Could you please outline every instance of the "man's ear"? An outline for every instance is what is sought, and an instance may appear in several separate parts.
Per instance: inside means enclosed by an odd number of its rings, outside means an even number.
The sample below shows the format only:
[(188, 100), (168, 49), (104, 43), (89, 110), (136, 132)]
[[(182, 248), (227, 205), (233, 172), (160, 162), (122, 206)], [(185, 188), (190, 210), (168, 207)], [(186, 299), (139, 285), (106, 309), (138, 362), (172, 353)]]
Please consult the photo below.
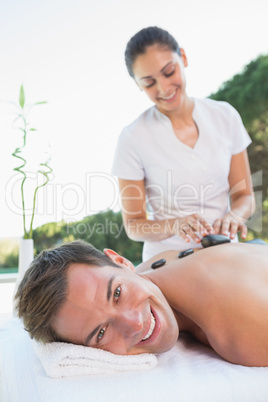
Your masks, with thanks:
[(130, 269), (135, 272), (135, 268), (133, 264), (127, 259), (126, 258), (121, 256), (117, 253), (114, 251), (110, 249), (104, 249), (103, 251), (105, 255), (109, 258), (116, 264), (124, 268), (124, 267)]

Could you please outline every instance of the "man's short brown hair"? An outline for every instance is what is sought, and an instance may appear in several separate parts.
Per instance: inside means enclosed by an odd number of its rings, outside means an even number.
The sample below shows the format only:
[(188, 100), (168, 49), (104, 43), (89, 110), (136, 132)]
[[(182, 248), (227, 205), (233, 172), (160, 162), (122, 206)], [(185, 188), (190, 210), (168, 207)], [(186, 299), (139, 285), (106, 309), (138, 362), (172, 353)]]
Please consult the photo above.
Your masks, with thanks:
[(20, 283), (15, 296), (15, 306), (19, 317), (23, 319), (24, 326), (32, 338), (45, 343), (61, 340), (57, 334), (53, 329), (52, 322), (57, 312), (66, 300), (68, 290), (67, 275), (68, 267), (73, 263), (80, 263), (97, 266), (118, 266), (111, 261), (107, 256), (95, 248), (90, 244), (80, 240), (65, 244), (53, 249), (44, 251), (39, 254), (32, 263)]

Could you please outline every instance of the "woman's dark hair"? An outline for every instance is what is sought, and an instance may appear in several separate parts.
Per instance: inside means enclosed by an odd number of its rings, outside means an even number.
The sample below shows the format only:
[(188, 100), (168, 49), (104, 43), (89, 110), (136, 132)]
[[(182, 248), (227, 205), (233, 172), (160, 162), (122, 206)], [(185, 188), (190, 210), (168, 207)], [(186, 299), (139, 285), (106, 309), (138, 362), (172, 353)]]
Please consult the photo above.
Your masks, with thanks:
[(178, 44), (174, 37), (165, 30), (158, 27), (149, 27), (141, 30), (132, 37), (127, 44), (125, 52), (125, 60), (128, 71), (130, 76), (134, 78), (134, 76), (132, 68), (133, 64), (138, 56), (145, 53), (147, 49), (147, 47), (156, 44), (165, 47), (174, 52), (177, 52), (180, 56), (180, 49)]

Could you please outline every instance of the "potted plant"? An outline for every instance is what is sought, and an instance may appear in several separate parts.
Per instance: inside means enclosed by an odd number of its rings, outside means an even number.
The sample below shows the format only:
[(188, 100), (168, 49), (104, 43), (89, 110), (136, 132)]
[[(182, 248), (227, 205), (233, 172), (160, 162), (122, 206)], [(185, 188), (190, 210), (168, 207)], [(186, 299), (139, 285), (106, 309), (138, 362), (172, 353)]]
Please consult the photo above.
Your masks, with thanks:
[(38, 165), (36, 176), (41, 175), (42, 179), (41, 183), (36, 185), (33, 191), (29, 229), (27, 230), (26, 218), (25, 189), (26, 182), (30, 179), (30, 172), (26, 170), (27, 161), (24, 150), (25, 151), (29, 135), (37, 131), (36, 129), (32, 127), (28, 120), (31, 109), (35, 106), (44, 104), (48, 102), (38, 102), (31, 104), (26, 104), (25, 99), (25, 94), (23, 85), (21, 84), (18, 105), (16, 102), (17, 111), (14, 123), (17, 123), (16, 128), (20, 130), (22, 134), (22, 145), (16, 148), (12, 155), (18, 160), (19, 165), (14, 168), (14, 171), (21, 176), (20, 189), (23, 224), (23, 238), (20, 244), (19, 259), (19, 277), (22, 276), (29, 266), (33, 258), (34, 252), (32, 234), (33, 236), (33, 225), (36, 209), (36, 203), (38, 190), (42, 187), (46, 186), (51, 178), (52, 169), (49, 165), (50, 160), (50, 156)]

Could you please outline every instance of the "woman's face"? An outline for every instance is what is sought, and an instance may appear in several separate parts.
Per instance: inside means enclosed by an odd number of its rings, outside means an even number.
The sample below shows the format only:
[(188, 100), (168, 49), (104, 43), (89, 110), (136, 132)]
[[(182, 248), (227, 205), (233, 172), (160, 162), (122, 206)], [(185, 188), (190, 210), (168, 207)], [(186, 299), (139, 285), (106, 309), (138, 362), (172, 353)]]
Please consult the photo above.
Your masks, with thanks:
[(186, 80), (185, 79), (184, 69), (187, 65), (187, 59), (182, 48), (181, 51), (181, 56), (174, 52), (158, 45), (152, 45), (147, 48), (146, 53), (139, 55), (132, 66), (135, 80), (140, 88), (142, 89), (163, 114), (168, 114), (176, 110), (182, 105), (185, 95)]

